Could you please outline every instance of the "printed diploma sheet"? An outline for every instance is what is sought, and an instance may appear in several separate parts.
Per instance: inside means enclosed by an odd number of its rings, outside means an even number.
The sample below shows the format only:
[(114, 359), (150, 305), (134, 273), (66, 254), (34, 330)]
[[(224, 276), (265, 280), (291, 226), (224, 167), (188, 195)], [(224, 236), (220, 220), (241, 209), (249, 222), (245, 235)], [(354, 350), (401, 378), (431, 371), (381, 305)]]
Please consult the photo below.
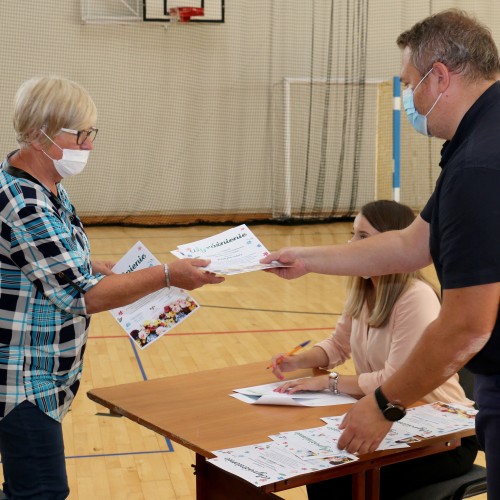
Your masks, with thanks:
[[(240, 477), (256, 486), (269, 484), (302, 474), (327, 468), (338, 467), (360, 458), (338, 448), (337, 443), (342, 431), (338, 428), (344, 417), (342, 416), (323, 417), (324, 426), (280, 433), (269, 436), (272, 441), (241, 447), (213, 451), (215, 458), (207, 459), (210, 463)], [(408, 409), (407, 415), (400, 421), (394, 422), (391, 429), (377, 450), (409, 447), (408, 443), (428, 437), (446, 434), (465, 429), (473, 429), (476, 410), (458, 404), (437, 402)]]
[[(180, 323), (199, 308), (199, 304), (184, 290), (173, 286), (150, 294), (129, 305), (111, 310), (112, 315), (140, 349), (144, 349)], [(161, 264), (139, 240), (112, 269), (114, 273), (127, 273)]]
[(207, 238), (179, 246), (170, 253), (179, 258), (197, 258), (210, 259), (211, 263), (206, 269), (211, 272), (218, 274), (232, 275), (275, 267), (284, 267), (279, 263), (261, 264), (259, 260), (270, 254), (266, 248), (245, 224), (236, 227)]

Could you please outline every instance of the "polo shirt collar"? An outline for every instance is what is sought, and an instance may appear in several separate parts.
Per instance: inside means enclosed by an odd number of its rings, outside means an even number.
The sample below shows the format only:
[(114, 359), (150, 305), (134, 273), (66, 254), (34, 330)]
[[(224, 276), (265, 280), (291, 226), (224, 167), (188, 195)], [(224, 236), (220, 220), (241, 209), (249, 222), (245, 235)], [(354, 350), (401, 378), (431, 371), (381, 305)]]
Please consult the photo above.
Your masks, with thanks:
[(476, 122), (492, 105), (500, 99), (500, 80), (492, 85), (482, 94), (465, 114), (460, 123), (455, 134), (452, 139), (445, 142), (442, 147), (441, 152), (441, 160), (439, 164), (441, 168), (444, 168), (451, 157), (458, 148), (470, 134), (470, 132), (475, 126)]

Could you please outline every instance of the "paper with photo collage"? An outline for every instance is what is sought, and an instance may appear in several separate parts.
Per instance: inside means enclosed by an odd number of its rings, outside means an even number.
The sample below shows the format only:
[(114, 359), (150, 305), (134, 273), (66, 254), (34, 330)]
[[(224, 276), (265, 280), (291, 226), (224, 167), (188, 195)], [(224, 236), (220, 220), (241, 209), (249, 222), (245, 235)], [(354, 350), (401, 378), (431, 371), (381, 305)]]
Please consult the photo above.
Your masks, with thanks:
[[(337, 448), (337, 443), (341, 433), (339, 426), (345, 416), (322, 417), (326, 425), (318, 427), (280, 433), (269, 436), (272, 441), (243, 447), (214, 451), (216, 458), (207, 460), (215, 465), (248, 481), (257, 486), (261, 486), (302, 474), (339, 466), (360, 459), (356, 456)], [(400, 421), (393, 423), (390, 431), (377, 450), (408, 447), (408, 443), (428, 437), (451, 433), (460, 430), (473, 428), (476, 410), (457, 404), (438, 402), (409, 409), (406, 416)]]
[[(215, 456), (207, 461), (221, 468), (246, 480), (256, 486), (263, 486), (295, 476), (333, 467), (344, 463), (344, 456), (321, 459), (315, 459), (303, 460), (292, 453), (278, 443), (272, 441), (263, 443), (228, 449), (214, 451)], [(353, 456), (352, 460), (357, 460), (357, 457)]]
[[(387, 435), (382, 441), (376, 451), (409, 447), (410, 446), (406, 443), (411, 441), (415, 434), (412, 429), (408, 429), (404, 427), (398, 426), (393, 424)], [(337, 428), (341, 423), (345, 415), (340, 416), (327, 417), (323, 417), (320, 419), (324, 421), (329, 425), (333, 426)]]
[(357, 457), (339, 449), (337, 445), (341, 432), (336, 423), (332, 425), (327, 424), (321, 427), (311, 428), (296, 431), (284, 432), (269, 436), (272, 440), (276, 442), (299, 458), (306, 460), (337, 457), (345, 457), (346, 462), (356, 460)]
[(397, 424), (411, 426), (418, 430), (417, 435), (424, 437), (429, 437), (442, 435), (466, 429), (474, 429), (477, 411), (473, 408), (454, 403), (435, 402), (430, 404), (420, 406), (408, 409), (407, 415)]
[[(199, 305), (184, 289), (173, 287), (161, 289), (138, 300), (126, 306), (110, 310), (111, 314), (134, 342), (139, 349), (145, 349), (186, 319), (190, 315), (198, 309)], [(127, 273), (161, 264), (158, 260), (139, 240), (116, 264), (113, 268), (114, 273)]]
[[(388, 434), (378, 449), (386, 449), (394, 444), (414, 441), (417, 438), (426, 438), (449, 434), (457, 431), (469, 429), (474, 429), (477, 410), (457, 403), (435, 402), (407, 409), (406, 417), (399, 421), (394, 422)], [(322, 420), (331, 425), (339, 425), (344, 416), (335, 416), (333, 417), (323, 417)]]

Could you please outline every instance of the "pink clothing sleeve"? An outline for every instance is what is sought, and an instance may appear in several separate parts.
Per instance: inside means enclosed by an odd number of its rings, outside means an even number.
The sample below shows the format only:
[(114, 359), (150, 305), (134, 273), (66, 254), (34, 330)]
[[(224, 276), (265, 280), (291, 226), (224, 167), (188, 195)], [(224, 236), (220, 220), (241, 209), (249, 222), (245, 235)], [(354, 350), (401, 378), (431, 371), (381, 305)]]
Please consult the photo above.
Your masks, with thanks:
[(328, 357), (329, 362), (327, 367), (321, 367), (324, 368), (331, 369), (343, 363), (351, 357), (351, 347), (350, 342), (352, 325), (352, 321), (351, 317), (342, 314), (338, 321), (335, 329), (328, 338), (314, 345), (321, 348), (324, 350)]
[[(365, 394), (373, 391), (395, 372), (404, 363), (430, 323), (438, 316), (440, 309), (440, 304), (433, 290), (427, 284), (417, 280), (410, 289), (402, 295), (396, 304), (387, 326), (382, 329), (375, 329), (369, 331), (368, 337), (372, 337), (365, 345), (367, 350), (361, 353), (363, 360), (368, 363), (361, 369), (357, 353), (353, 345), (353, 358), (358, 374), (358, 384)], [(461, 403), (472, 407), (473, 402), (467, 398), (459, 382), (457, 373), (443, 384), (421, 399), (428, 403), (437, 401)], [(356, 350), (360, 346), (357, 341)], [(377, 350), (379, 355), (377, 360)]]
[[(367, 323), (368, 312), (365, 305), (359, 318), (354, 319), (344, 314), (340, 317), (335, 330), (329, 337), (316, 345), (324, 350), (328, 357), (329, 363), (327, 368), (330, 369), (343, 363), (351, 357), (358, 377), (358, 385), (365, 394), (372, 392), (402, 366), (430, 323), (436, 319), (440, 310), (440, 303), (435, 293), (430, 286), (416, 279), (397, 301), (386, 325), (380, 328), (370, 327)], [(458, 375), (454, 375), (446, 382), (421, 399), (426, 402), (442, 401), (472, 405), (471, 401), (467, 399), (458, 381)]]
[(370, 329), (366, 346), (366, 351), (363, 356), (368, 362), (359, 372), (358, 384), (365, 394), (372, 392), (396, 371), (404, 363), (429, 324), (437, 318), (440, 310), (440, 303), (434, 291), (427, 285), (420, 281), (416, 282), (404, 293), (396, 303), (386, 326), (379, 329)]

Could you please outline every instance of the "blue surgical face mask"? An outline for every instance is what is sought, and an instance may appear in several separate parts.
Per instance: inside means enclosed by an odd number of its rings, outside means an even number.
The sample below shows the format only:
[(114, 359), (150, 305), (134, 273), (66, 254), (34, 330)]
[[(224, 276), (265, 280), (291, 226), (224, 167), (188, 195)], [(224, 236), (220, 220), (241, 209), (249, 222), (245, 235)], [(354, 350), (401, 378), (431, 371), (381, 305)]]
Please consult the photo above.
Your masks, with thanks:
[(420, 114), (415, 108), (413, 96), (416, 90), (429, 74), (432, 72), (433, 68), (431, 68), (420, 81), (414, 89), (408, 88), (403, 91), (403, 106), (410, 122), (416, 131), (426, 136), (430, 137), (431, 135), (428, 130), (427, 123), (427, 118), (438, 102), (442, 95), (442, 93), (439, 95), (433, 105), (425, 115)]

